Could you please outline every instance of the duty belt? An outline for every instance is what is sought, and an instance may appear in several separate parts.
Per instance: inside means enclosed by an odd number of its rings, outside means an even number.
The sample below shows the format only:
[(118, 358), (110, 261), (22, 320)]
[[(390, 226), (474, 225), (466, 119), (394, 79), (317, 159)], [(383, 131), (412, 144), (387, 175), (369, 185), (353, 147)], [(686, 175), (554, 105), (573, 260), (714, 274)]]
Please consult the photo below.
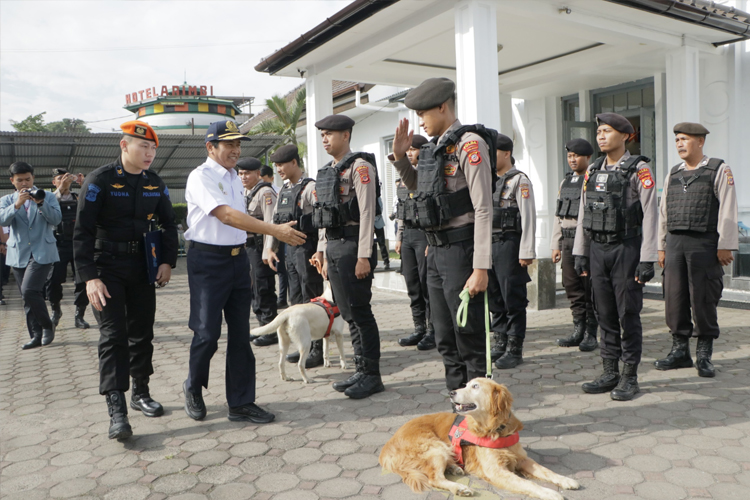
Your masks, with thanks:
[(442, 247), (446, 247), (452, 244), (468, 240), (473, 239), (474, 235), (474, 227), (473, 223), (468, 225), (457, 228), (440, 231), (425, 231), (428, 243), (429, 246)]
[(94, 245), (95, 250), (116, 254), (139, 254), (144, 252), (144, 245), (142, 241), (116, 242), (102, 239), (96, 239)]
[(642, 234), (642, 229), (638, 227), (630, 229), (626, 232), (622, 232), (614, 234), (609, 233), (591, 232), (591, 240), (601, 244), (607, 244), (618, 243), (638, 236)]
[(359, 233), (360, 225), (347, 225), (334, 228), (330, 228), (326, 229), (326, 234), (329, 239), (335, 239), (353, 237), (358, 237)]
[(214, 253), (225, 255), (229, 255), (235, 257), (241, 254), (245, 247), (244, 243), (240, 245), (228, 246), (207, 244), (191, 241), (190, 241), (188, 245), (189, 248), (195, 248), (199, 250)]
[(575, 238), (576, 230), (576, 228), (561, 228), (562, 233), (562, 237), (567, 239), (571, 239)]
[(505, 240), (512, 236), (519, 236), (522, 234), (518, 232), (510, 230), (503, 231), (493, 232), (492, 237), (492, 241), (493, 243)]

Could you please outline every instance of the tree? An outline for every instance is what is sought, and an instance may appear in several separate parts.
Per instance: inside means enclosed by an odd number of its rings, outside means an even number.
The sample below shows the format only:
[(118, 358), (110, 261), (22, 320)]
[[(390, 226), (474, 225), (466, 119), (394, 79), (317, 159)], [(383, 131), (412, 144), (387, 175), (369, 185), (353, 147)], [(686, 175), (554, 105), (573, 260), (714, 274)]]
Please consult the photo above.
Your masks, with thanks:
[(12, 120), (9, 121), (14, 129), (19, 132), (43, 132), (47, 131), (44, 123), (44, 119), (43, 115), (47, 112), (43, 112), (36, 115), (30, 115), (25, 119), (19, 122)]
[(289, 104), (285, 98), (276, 95), (266, 101), (267, 108), (272, 111), (275, 116), (262, 121), (249, 131), (249, 135), (270, 134), (283, 136), (287, 139), (277, 147), (290, 143), (298, 147), (299, 151), (300, 157), (304, 157), (306, 152), (306, 145), (302, 142), (297, 140), (296, 132), (302, 111), (305, 109), (306, 97), (306, 89), (302, 88), (296, 94)]
[(44, 120), (45, 112), (35, 115), (30, 115), (25, 119), (19, 122), (12, 120), (9, 121), (15, 130), (21, 132), (41, 132), (64, 133), (89, 133), (90, 129), (85, 124), (86, 122), (80, 119), (75, 119), (65, 118), (60, 121), (52, 122), (45, 125)]

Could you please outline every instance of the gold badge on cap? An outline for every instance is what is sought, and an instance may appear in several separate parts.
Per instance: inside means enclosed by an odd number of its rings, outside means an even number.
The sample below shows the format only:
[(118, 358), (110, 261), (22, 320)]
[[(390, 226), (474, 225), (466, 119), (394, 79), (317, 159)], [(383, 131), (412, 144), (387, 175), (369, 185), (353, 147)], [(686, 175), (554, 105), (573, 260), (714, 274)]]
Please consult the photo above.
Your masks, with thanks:
[(227, 121), (226, 124), (226, 128), (228, 131), (238, 133), (239, 131), (234, 121)]
[(147, 132), (145, 127), (140, 126), (136, 126), (135, 128), (135, 132), (136, 134), (145, 136)]

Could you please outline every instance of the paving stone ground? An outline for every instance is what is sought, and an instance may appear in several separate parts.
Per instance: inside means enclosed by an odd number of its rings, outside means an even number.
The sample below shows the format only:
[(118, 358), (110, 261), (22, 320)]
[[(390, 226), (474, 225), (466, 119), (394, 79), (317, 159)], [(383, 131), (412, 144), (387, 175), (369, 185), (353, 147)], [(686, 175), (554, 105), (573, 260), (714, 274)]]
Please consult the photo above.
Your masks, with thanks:
[[(396, 475), (383, 473), (377, 462), (380, 448), (401, 424), (416, 415), (449, 410), (439, 353), (400, 348), (395, 341), (412, 327), (406, 295), (376, 289), (372, 302), (382, 336), (382, 369), (386, 392), (356, 402), (330, 389), (331, 382), (348, 376), (338, 368), (313, 368), (314, 384), (280, 381), (277, 370), (278, 346), (256, 348), (258, 403), (277, 414), (275, 423), (259, 426), (228, 422), (224, 397), (224, 336), (214, 359), (209, 390), (204, 392), (209, 415), (199, 423), (184, 415), (181, 385), (186, 376), (191, 333), (187, 327), (188, 303), (187, 282), (182, 259), (169, 287), (157, 292), (158, 301), (152, 395), (165, 406), (165, 416), (150, 419), (130, 411), (135, 436), (123, 444), (107, 439), (108, 419), (104, 398), (98, 394), (97, 329), (73, 329), (72, 284), (65, 284), (64, 314), (53, 345), (24, 352), (19, 347), (28, 339), (20, 301), (13, 282), (6, 290), (9, 305), (0, 307), (0, 495), (3, 499), (90, 498), (137, 500), (259, 499), (264, 500), (449, 498), (445, 491), (413, 495)], [(551, 311), (530, 312), (524, 364), (513, 370), (494, 372), (495, 379), (508, 385), (515, 397), (515, 413), (526, 425), (520, 437), (532, 457), (556, 472), (579, 479), (583, 489), (564, 493), (568, 499), (690, 499), (745, 500), (750, 499), (750, 312), (723, 308), (719, 313), (722, 335), (715, 345), (716, 379), (700, 379), (693, 368), (661, 373), (651, 363), (669, 350), (661, 302), (646, 300), (643, 312), (644, 352), (640, 373), (641, 393), (633, 402), (612, 402), (607, 395), (584, 395), (579, 385), (599, 374), (599, 354), (557, 347), (553, 340), (568, 333), (570, 316), (564, 304)], [(476, 479), (464, 478), (482, 499), (519, 498)], [(340, 354), (332, 347), (334, 365)]]

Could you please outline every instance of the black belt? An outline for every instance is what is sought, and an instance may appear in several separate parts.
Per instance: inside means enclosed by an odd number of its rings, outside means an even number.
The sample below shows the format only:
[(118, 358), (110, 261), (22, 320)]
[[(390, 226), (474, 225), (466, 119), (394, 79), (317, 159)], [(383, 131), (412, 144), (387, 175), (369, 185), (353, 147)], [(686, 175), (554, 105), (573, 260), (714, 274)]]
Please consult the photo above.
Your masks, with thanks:
[(241, 254), (245, 247), (245, 245), (243, 244), (231, 246), (215, 245), (201, 243), (193, 241), (190, 241), (188, 245), (189, 248), (196, 248), (202, 251), (206, 251), (219, 254), (226, 255), (237, 256)]
[(492, 235), (492, 241), (493, 243), (505, 240), (506, 239), (510, 236), (515, 235), (520, 236), (521, 234), (522, 233), (516, 231), (508, 230), (509, 231), (504, 231), (494, 232)]
[(576, 230), (576, 228), (561, 228), (563, 238), (571, 239), (575, 238)]
[(591, 240), (601, 244), (606, 244), (621, 243), (621, 242), (641, 235), (642, 231), (641, 227), (629, 229), (627, 232), (613, 233), (609, 233), (591, 232)]
[(348, 225), (346, 226), (342, 226), (335, 228), (330, 228), (326, 229), (326, 234), (329, 239), (335, 239), (353, 237), (358, 237), (359, 233), (360, 225)]
[(457, 228), (440, 231), (425, 231), (428, 243), (429, 246), (444, 247), (451, 245), (451, 244), (473, 239), (474, 235), (474, 227), (473, 223), (468, 225)]
[(116, 254), (140, 254), (144, 252), (144, 245), (143, 241), (116, 242), (97, 238), (95, 241), (94, 246), (95, 250)]

